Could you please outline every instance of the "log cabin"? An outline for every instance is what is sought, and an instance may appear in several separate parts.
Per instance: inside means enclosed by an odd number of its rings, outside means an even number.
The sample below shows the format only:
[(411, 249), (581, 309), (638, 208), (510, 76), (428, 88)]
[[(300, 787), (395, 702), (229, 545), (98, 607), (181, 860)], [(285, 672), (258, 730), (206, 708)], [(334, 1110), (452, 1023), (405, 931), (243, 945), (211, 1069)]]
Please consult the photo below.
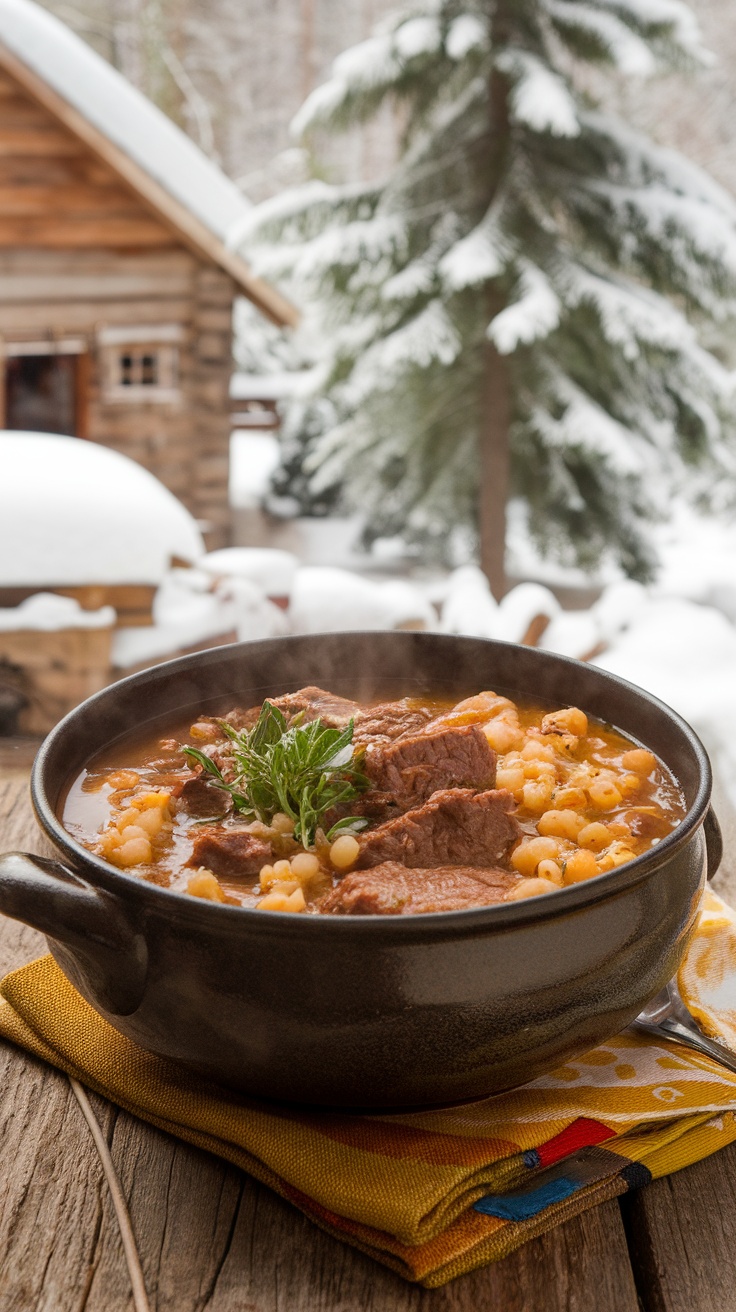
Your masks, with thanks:
[(294, 324), (296, 310), (272, 287), (257, 277), (233, 247), (250, 205), (236, 187), (178, 127), (61, 22), (30, 0), (0, 0), (0, 429), (62, 433), (109, 446), (143, 464), (181, 500), (200, 523), (210, 549), (229, 540), (228, 486), (233, 303), (237, 296), (247, 296), (272, 322)]

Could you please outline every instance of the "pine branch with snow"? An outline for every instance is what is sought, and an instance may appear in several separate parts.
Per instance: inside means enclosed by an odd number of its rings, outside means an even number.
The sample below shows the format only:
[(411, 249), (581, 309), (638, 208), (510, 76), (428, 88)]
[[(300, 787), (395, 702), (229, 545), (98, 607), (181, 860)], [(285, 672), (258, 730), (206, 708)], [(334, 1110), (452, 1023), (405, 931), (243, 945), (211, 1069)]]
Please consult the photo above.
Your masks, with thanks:
[(694, 165), (596, 108), (577, 83), (586, 60), (635, 76), (706, 62), (693, 14), (678, 0), (419, 0), (336, 61), (331, 78), (311, 95), (298, 115), (298, 131), (339, 130), (369, 118), (389, 100), (405, 125), (400, 160), (381, 185), (344, 187), (316, 181), (256, 207), (243, 238), (246, 254), (264, 276), (286, 278), (307, 311), (320, 394), (329, 402), (290, 453), (304, 492), (363, 514), (366, 540), (397, 535), (446, 560), (466, 559), (476, 551), (484, 500), (495, 492), (481, 481), (479, 454), (489, 417), (489, 359), (499, 363), (510, 395), (510, 493), (526, 502), (528, 522), (541, 549), (589, 567), (607, 553), (634, 576), (645, 577), (653, 568), (646, 528), (675, 492), (694, 486), (693, 469), (733, 477), (733, 378), (698, 335), (704, 320), (726, 323), (736, 317), (736, 202)]

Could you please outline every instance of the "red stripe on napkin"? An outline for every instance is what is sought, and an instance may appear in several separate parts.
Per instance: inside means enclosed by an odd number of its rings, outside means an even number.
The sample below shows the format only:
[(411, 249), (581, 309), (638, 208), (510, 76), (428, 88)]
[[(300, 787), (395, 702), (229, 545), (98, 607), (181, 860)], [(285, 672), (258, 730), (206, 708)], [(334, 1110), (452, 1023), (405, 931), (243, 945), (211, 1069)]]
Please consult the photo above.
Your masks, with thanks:
[(597, 1144), (616, 1135), (613, 1129), (596, 1120), (585, 1118), (578, 1118), (562, 1132), (539, 1147), (537, 1153), (540, 1166), (548, 1166), (560, 1160), (579, 1148)]

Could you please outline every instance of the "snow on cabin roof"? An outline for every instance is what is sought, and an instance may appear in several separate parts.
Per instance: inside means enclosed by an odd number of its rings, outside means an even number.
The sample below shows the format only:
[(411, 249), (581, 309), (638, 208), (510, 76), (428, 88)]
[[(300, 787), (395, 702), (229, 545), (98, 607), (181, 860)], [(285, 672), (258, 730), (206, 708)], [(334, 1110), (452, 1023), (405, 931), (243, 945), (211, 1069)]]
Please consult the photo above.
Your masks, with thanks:
[(270, 317), (280, 323), (295, 323), (296, 311), (275, 289), (252, 275), (245, 261), (229, 249), (228, 237), (239, 230), (251, 205), (235, 185), (170, 119), (62, 22), (31, 0), (0, 0), (0, 63), (93, 147), (107, 142), (121, 153), (117, 163), (106, 154), (107, 161), (153, 203), (184, 233), (182, 218), (189, 216), (194, 222), (186, 236), (196, 241), (197, 231), (206, 253), (238, 280), (246, 294)]
[(204, 544), (196, 522), (182, 504), (149, 472), (129, 458), (93, 442), (54, 434), (4, 431), (0, 436), (0, 587), (45, 587), (93, 584), (160, 584), (173, 555), (192, 562), (204, 555)]

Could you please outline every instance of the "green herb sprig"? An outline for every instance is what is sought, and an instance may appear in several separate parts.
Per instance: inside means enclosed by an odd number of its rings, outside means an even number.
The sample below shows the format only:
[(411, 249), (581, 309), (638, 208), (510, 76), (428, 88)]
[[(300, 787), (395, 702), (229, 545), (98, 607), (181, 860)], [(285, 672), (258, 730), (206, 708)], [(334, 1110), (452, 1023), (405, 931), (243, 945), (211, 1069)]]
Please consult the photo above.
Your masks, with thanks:
[[(294, 837), (305, 847), (311, 847), (324, 815), (335, 807), (350, 803), (371, 785), (361, 768), (363, 755), (353, 750), (353, 720), (342, 730), (325, 726), (319, 718), (302, 725), (296, 718), (289, 727), (282, 711), (266, 700), (252, 730), (237, 731), (224, 721), (219, 724), (233, 743), (232, 757), (236, 773), (232, 783), (226, 782), (217, 764), (201, 750), (188, 746), (183, 749), (186, 756), (200, 765), (211, 777), (214, 785), (230, 793), (235, 810), (268, 824), (278, 811), (287, 814), (294, 823)], [(330, 840), (338, 833), (365, 827), (367, 820), (357, 816), (346, 816), (332, 826), (326, 836)]]

